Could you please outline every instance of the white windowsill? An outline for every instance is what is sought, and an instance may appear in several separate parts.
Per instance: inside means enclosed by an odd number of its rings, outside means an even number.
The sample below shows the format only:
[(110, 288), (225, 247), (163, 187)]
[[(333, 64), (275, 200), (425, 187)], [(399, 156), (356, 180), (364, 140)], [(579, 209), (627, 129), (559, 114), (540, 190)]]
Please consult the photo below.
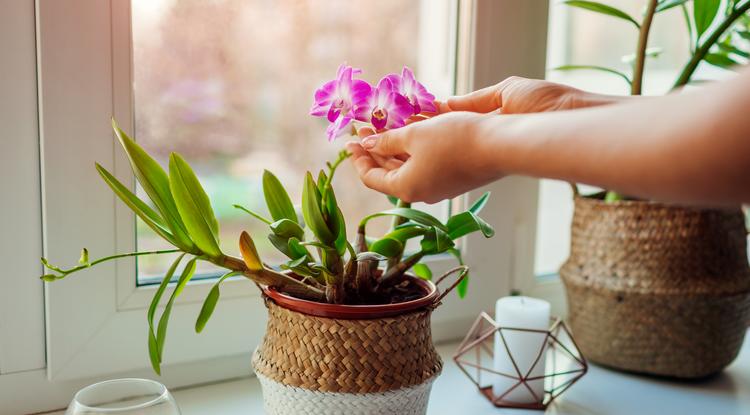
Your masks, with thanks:
[[(628, 415), (636, 413), (641, 415), (677, 413), (682, 414), (714, 414), (737, 415), (750, 413), (750, 339), (746, 339), (744, 347), (736, 361), (721, 374), (711, 379), (699, 382), (675, 382), (615, 372), (592, 364), (588, 373), (548, 408), (546, 413), (564, 415), (584, 415), (597, 414)], [(245, 378), (225, 382), (173, 391), (183, 415), (221, 414), (226, 415), (263, 414), (260, 385), (255, 378)], [(516, 415), (542, 413), (538, 411), (495, 408), (477, 392), (473, 385), (459, 370), (451, 358), (458, 343), (438, 345), (438, 350), (445, 363), (444, 371), (433, 386), (428, 415), (468, 414), (481, 415), (511, 414)]]

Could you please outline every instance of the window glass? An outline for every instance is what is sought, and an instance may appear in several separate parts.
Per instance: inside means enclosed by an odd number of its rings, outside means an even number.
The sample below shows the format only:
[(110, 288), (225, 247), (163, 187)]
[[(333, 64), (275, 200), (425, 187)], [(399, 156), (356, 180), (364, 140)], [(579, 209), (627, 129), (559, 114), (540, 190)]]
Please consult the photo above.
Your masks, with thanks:
[[(418, 45), (425, 35), (422, 23), (434, 14), (447, 15), (448, 1), (430, 2), (432, 7), (425, 7), (425, 2), (392, 0), (339, 0), (322, 2), (311, 0), (214, 0), (210, 1), (132, 0), (132, 14), (136, 139), (165, 166), (170, 152), (177, 151), (194, 167), (211, 199), (220, 224), (222, 250), (236, 255), (238, 234), (245, 229), (253, 235), (264, 262), (277, 265), (284, 258), (267, 241), (268, 226), (232, 207), (235, 203), (266, 214), (261, 183), (264, 168), (276, 174), (289, 191), (294, 203), (299, 203), (303, 176), (308, 169), (315, 174), (342, 149), (347, 136), (328, 144), (325, 135), (325, 121), (308, 115), (314, 89), (335, 75), (337, 67), (344, 62), (364, 70), (363, 78), (371, 82), (408, 64), (420, 77), (424, 71)], [(391, 206), (384, 196), (363, 187), (348, 162), (339, 169), (334, 184), (351, 234), (359, 217)], [(138, 259), (139, 282), (144, 283), (162, 275), (171, 260), (170, 256), (154, 256)], [(144, 224), (137, 222), (138, 250), (158, 249), (167, 245)], [(376, 235), (385, 230), (389, 220), (372, 221), (369, 232)], [(431, 213), (442, 216), (446, 204), (430, 206)], [(438, 94), (446, 92), (442, 85), (427, 84)], [(210, 266), (202, 263), (199, 272), (211, 274)]]

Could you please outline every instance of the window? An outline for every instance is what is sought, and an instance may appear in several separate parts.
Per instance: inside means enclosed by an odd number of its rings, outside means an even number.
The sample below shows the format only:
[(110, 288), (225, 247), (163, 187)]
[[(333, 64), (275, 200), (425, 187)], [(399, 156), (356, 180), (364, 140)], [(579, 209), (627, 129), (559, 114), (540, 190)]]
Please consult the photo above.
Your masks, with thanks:
[[(135, 0), (132, 4), (135, 137), (151, 153), (156, 155), (164, 165), (170, 152), (175, 151), (187, 157), (199, 174), (209, 193), (221, 225), (222, 250), (238, 255), (237, 238), (243, 229), (262, 237), (255, 237), (262, 259), (271, 264), (281, 263), (285, 259), (263, 236), (268, 233), (266, 225), (232, 206), (236, 202), (256, 212), (265, 212), (261, 181), (263, 169), (271, 170), (287, 186), (295, 203), (300, 200), (302, 180), (306, 171), (319, 168), (336, 156), (347, 136), (332, 144), (326, 142), (322, 121), (307, 115), (315, 88), (333, 76), (339, 64), (346, 62), (364, 70), (364, 78), (373, 83), (382, 75), (399, 71), (405, 64), (421, 75), (435, 65), (445, 73), (441, 82), (431, 82), (430, 87), (443, 96), (452, 91), (452, 69), (444, 66), (448, 59), (447, 50), (422, 60), (416, 52), (424, 19), (449, 18), (445, 14), (451, 2), (442, 1), (425, 10), (419, 2), (380, 1), (372, 18), (364, 20), (351, 19), (357, 11), (371, 7), (371, 1), (336, 1), (323, 6), (315, 2), (225, 0), (217, 2), (194, 2)], [(347, 218), (356, 218), (390, 207), (389, 202), (380, 194), (364, 189), (350, 165), (345, 163), (336, 178), (337, 196)], [(138, 259), (139, 282), (159, 280), (174, 258), (169, 256), (151, 256)], [(137, 243), (140, 251), (163, 248), (170, 246), (139, 220)], [(388, 221), (373, 221), (371, 232), (377, 234), (385, 231)], [(445, 217), (447, 202), (429, 208), (438, 217)], [(200, 261), (199, 273), (208, 273), (211, 265)], [(352, 237), (357, 228), (350, 222)], [(386, 52), (373, 54), (373, 47)]]
[[(556, 71), (551, 69), (566, 64), (601, 65), (630, 73), (631, 67), (627, 56), (634, 52), (638, 35), (632, 25), (619, 19), (568, 6), (557, 2), (550, 2), (550, 22), (548, 36), (547, 79), (593, 92), (620, 95), (629, 95), (628, 85), (615, 75), (594, 71)], [(534, 271), (537, 276), (555, 275), (562, 264), (567, 258), (569, 250), (570, 226), (573, 210), (572, 192), (569, 184), (550, 180), (540, 180)], [(659, 56), (648, 59), (645, 69), (644, 82), (644, 95), (661, 95), (669, 91), (681, 68), (689, 58), (689, 43), (682, 12), (678, 6), (657, 15), (652, 26), (648, 47), (660, 50)], [(611, 0), (606, 3), (617, 7), (633, 16), (640, 16), (643, 3), (626, 0)], [(696, 79), (716, 79), (726, 76), (726, 71), (702, 63)], [(581, 186), (583, 194), (596, 192), (596, 188)]]
[[(19, 414), (63, 408), (76, 390), (94, 381), (119, 376), (152, 376), (147, 358), (145, 310), (155, 289), (148, 279), (158, 273), (158, 265), (140, 264), (140, 282), (135, 260), (125, 260), (88, 270), (63, 282), (42, 286), (37, 277), (41, 269), (36, 259), (42, 255), (63, 266), (72, 265), (84, 245), (94, 258), (149, 245), (147, 233), (138, 234), (135, 219), (93, 172), (93, 162), (98, 161), (134, 190), (135, 184), (126, 159), (113, 140), (109, 120), (113, 115), (125, 129), (153, 151), (175, 148), (195, 163), (220, 208), (236, 201), (223, 199), (222, 193), (247, 190), (241, 203), (257, 201), (257, 183), (251, 182), (263, 168), (272, 168), (290, 186), (299, 185), (299, 168), (315, 168), (339, 147), (327, 145), (316, 132), (323, 128), (307, 115), (311, 88), (333, 72), (344, 58), (374, 77), (409, 63), (440, 97), (481, 87), (515, 74), (537, 77), (543, 76), (547, 2), (440, 0), (359, 2), (277, 1), (217, 1), (207, 2), (100, 0), (58, 0), (54, 1), (0, 3), (0, 52), (14, 63), (8, 95), (3, 95), (0, 121), (12, 123), (20, 144), (4, 152), (2, 188), (20, 196), (6, 205), (11, 232), (0, 233), (0, 245), (24, 250), (8, 260), (11, 270), (0, 282), (0, 398), (5, 411)], [(212, 281), (196, 281), (185, 288), (172, 313), (161, 380), (171, 388), (247, 375), (249, 355), (264, 333), (266, 312), (255, 287), (240, 279), (227, 281), (213, 319), (199, 337), (192, 326)], [(531, 274), (530, 262), (515, 258), (533, 250), (533, 239), (525, 237), (534, 227), (522, 213), (536, 208), (535, 181), (514, 177), (471, 193), (469, 200), (490, 189), (495, 194), (482, 214), (498, 231), (491, 243), (474, 244), (473, 236), (462, 242), (465, 260), (472, 266), (472, 281), (465, 301), (449, 295), (433, 317), (435, 340), (459, 338), (481, 310), (491, 310), (496, 299), (508, 292), (515, 277)], [(351, 199), (349, 216), (386, 206), (383, 197), (368, 191), (342, 173), (337, 184), (363, 199)], [(379, 35), (396, 31), (411, 42), (411, 48), (381, 48)], [(233, 210), (218, 212), (229, 235), (233, 226), (253, 226), (250, 217), (231, 225)], [(292, 72), (288, 58), (295, 47), (311, 61)], [(230, 63), (241, 72), (211, 73), (216, 67), (200, 59)], [(203, 39), (215, 25), (225, 29), (215, 35), (232, 41), (225, 45)], [(363, 10), (368, 10), (361, 33), (351, 33), (351, 21)], [(160, 61), (173, 76), (163, 79), (149, 72)], [(454, 264), (453, 259), (436, 259), (432, 266), (436, 274)], [(305, 151), (278, 153), (278, 143), (304, 146)], [(310, 23), (303, 42), (290, 34), (306, 25)], [(26, 195), (18, 194), (18, 177), (23, 177)], [(183, 34), (180, 43), (170, 36), (170, 30)], [(189, 17), (191, 31), (179, 31)]]

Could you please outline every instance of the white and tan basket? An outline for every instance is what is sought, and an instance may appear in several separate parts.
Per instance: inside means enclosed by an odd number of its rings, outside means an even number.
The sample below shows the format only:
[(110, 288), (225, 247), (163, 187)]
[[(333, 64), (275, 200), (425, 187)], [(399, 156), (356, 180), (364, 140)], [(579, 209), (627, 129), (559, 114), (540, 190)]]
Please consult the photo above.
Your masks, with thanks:
[(441, 371), (442, 363), (432, 343), (430, 325), (431, 306), (393, 317), (369, 319), (337, 319), (313, 316), (283, 308), (267, 298), (266, 302), (269, 312), (268, 327), (263, 342), (254, 353), (252, 363), (263, 390), (265, 412), (270, 415), (313, 415), (426, 414), (431, 384)]

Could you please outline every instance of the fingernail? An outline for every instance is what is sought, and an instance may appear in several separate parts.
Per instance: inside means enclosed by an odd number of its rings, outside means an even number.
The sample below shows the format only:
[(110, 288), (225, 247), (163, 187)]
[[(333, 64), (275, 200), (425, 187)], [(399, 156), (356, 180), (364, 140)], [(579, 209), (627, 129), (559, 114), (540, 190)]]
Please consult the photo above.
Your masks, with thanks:
[(369, 137), (368, 137), (362, 141), (362, 146), (366, 149), (371, 149), (375, 147), (377, 139), (376, 136), (371, 136)]

